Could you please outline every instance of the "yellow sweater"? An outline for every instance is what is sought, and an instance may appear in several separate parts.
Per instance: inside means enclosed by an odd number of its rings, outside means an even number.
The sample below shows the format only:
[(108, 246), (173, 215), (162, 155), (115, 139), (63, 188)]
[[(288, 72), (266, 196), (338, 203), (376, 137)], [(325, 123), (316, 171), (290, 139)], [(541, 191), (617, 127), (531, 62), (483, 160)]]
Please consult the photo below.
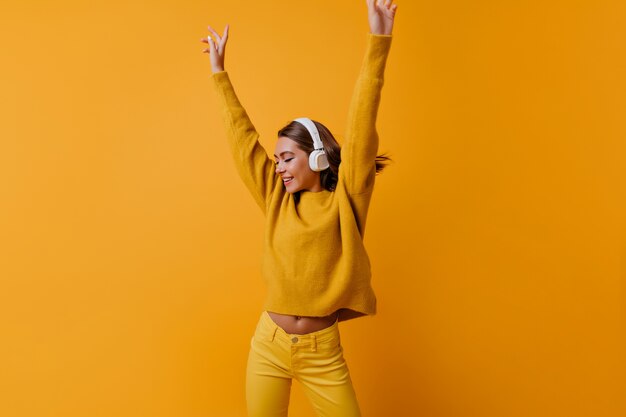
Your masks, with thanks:
[(366, 53), (354, 91), (348, 115), (347, 128), (342, 148), (337, 187), (334, 191), (309, 192), (302, 191), (298, 202), (286, 191), (282, 181), (276, 172), (274, 163), (258, 140), (259, 136), (236, 95), (227, 72), (216, 72), (211, 77), (221, 106), (228, 139), (237, 169), (244, 183), (265, 215), (264, 248), (262, 271), (268, 290), (264, 309), (278, 313), (303, 316), (326, 316), (340, 309), (339, 319), (344, 320), (376, 312), (376, 298), (372, 288), (370, 262), (363, 243), (367, 214), (374, 187), (375, 171), (375, 159), (378, 149), (378, 137), (375, 126), (386, 61), (392, 39), (391, 35), (368, 35)]

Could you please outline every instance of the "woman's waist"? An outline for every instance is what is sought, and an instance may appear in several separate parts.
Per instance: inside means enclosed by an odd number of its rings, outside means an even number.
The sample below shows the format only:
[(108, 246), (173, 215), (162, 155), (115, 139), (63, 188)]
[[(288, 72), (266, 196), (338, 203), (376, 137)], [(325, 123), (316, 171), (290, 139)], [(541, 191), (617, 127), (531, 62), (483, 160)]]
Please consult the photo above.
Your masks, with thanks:
[(267, 311), (268, 314), (274, 323), (283, 329), (286, 333), (293, 334), (305, 334), (319, 331), (330, 327), (337, 322), (338, 316), (338, 311), (323, 317), (314, 317), (290, 315)]

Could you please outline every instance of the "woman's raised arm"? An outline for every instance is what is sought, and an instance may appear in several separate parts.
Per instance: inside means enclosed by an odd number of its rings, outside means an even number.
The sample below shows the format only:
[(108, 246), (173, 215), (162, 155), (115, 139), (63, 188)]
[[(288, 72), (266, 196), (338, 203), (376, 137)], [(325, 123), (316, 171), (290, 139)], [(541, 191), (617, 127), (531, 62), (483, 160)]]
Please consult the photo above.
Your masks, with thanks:
[(222, 36), (210, 27), (208, 27), (215, 39), (205, 38), (200, 40), (210, 45), (202, 51), (210, 53), (210, 57), (212, 73), (211, 78), (220, 106), (227, 137), (236, 168), (242, 180), (263, 212), (265, 212), (267, 202), (278, 182), (278, 177), (275, 173), (274, 163), (259, 141), (259, 135), (236, 95), (228, 74), (224, 69), (224, 58), (229, 26), (227, 25)]
[(376, 159), (379, 141), (376, 129), (376, 122), (381, 93), (384, 81), (384, 72), (387, 58), (391, 43), (391, 35), (397, 6), (390, 0), (384, 1), (366, 0), (370, 27), (365, 55), (354, 90), (349, 108), (345, 141), (342, 147), (340, 171), (339, 176), (344, 182), (348, 192), (353, 195), (367, 193), (373, 190), (376, 171)]

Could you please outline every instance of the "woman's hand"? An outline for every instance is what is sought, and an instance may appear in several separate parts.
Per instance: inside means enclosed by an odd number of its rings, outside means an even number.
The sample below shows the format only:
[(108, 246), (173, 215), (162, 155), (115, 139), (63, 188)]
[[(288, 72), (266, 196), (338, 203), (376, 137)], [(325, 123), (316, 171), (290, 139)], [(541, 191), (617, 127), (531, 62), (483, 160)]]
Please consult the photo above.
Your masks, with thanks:
[(370, 30), (372, 34), (387, 35), (391, 35), (397, 6), (396, 4), (392, 4), (394, 0), (366, 0), (368, 11)]
[(227, 24), (224, 31), (224, 34), (220, 37), (218, 33), (210, 26), (207, 27), (216, 40), (213, 40), (210, 36), (206, 38), (202, 38), (201, 41), (209, 44), (209, 48), (204, 48), (203, 53), (210, 53), (210, 58), (211, 68), (213, 73), (224, 71), (224, 66), (225, 48), (228, 38), (229, 25)]

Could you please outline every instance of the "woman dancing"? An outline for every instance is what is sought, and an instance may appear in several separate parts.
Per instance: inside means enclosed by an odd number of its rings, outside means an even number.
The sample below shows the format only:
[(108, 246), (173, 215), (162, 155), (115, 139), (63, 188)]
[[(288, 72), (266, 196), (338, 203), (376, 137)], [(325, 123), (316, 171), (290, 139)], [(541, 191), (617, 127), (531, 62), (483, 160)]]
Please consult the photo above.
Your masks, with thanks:
[(297, 118), (279, 130), (272, 160), (258, 141), (258, 134), (236, 95), (223, 63), (229, 28), (227, 24), (222, 37), (209, 26), (210, 36), (201, 40), (210, 46), (202, 51), (210, 54), (211, 78), (220, 103), (228, 140), (238, 173), (265, 216), (264, 247), (262, 271), (268, 290), (264, 308), (252, 339), (247, 363), (246, 398), (249, 417), (287, 416), (292, 379), (298, 380), (319, 416), (360, 416), (360, 411), (340, 341), (338, 322), (376, 313), (376, 299), (371, 284), (370, 262), (363, 243), (367, 214), (374, 187), (375, 175), (382, 170), (388, 158), (377, 154), (378, 137), (375, 125), (397, 4), (390, 0), (366, 0), (370, 32), (367, 37), (366, 52), (350, 105), (345, 141), (341, 148), (329, 130), (321, 123), (305, 118)]

